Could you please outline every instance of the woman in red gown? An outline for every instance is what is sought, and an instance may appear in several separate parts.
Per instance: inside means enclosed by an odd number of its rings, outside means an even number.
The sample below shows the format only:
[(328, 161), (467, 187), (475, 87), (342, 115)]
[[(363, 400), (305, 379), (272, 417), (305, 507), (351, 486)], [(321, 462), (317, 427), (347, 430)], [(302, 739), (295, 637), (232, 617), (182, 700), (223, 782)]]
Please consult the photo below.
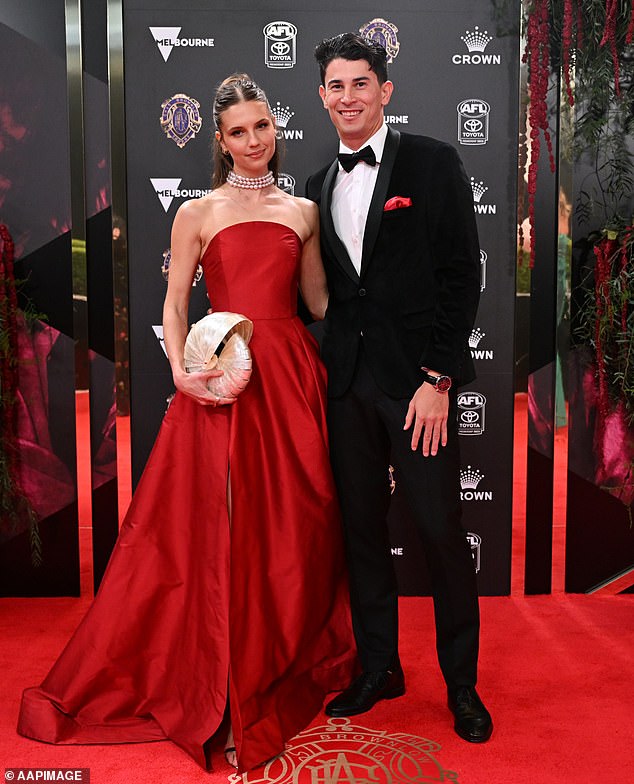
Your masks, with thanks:
[[(55, 743), (114, 743), (172, 739), (202, 766), (209, 767), (208, 742), (220, 726), (228, 706), (231, 726), (226, 759), (247, 771), (283, 751), (285, 742), (307, 725), (318, 712), (327, 692), (345, 687), (357, 662), (350, 624), (340, 522), (329, 464), (325, 417), (325, 376), (315, 341), (296, 315), (297, 287), (315, 317), (323, 317), (328, 293), (319, 253), (317, 206), (279, 191), (269, 171), (277, 167), (275, 126), (265, 94), (245, 76), (229, 77), (218, 89), (213, 107), (216, 124), (214, 191), (180, 206), (172, 230), (170, 275), (164, 310), (164, 335), (177, 393), (167, 413), (93, 605), (41, 686), (24, 691), (17, 731), (28, 737)], [(218, 371), (186, 374), (183, 359), (191, 283), (198, 263), (202, 263), (213, 309), (242, 313), (254, 322), (251, 381), (233, 405), (215, 398), (206, 384)]]

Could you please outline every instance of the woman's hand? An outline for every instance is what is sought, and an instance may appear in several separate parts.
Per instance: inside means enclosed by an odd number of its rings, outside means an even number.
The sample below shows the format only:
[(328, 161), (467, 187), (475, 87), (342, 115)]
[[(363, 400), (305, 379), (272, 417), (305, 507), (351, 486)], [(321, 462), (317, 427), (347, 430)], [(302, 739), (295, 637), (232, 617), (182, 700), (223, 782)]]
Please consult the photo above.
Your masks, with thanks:
[(198, 404), (214, 407), (220, 405), (229, 405), (235, 403), (236, 397), (229, 398), (219, 397), (209, 390), (207, 384), (210, 378), (217, 378), (223, 375), (224, 371), (216, 369), (213, 370), (189, 373), (185, 372), (173, 373), (174, 384), (179, 391), (195, 400)]

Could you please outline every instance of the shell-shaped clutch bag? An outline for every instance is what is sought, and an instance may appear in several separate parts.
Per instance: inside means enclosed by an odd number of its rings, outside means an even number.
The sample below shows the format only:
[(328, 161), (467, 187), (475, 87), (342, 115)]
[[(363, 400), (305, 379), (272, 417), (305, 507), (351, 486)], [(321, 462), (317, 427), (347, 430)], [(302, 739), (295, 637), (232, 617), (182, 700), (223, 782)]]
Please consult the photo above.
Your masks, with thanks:
[(208, 379), (208, 388), (216, 397), (229, 399), (236, 398), (248, 384), (252, 370), (252, 359), (248, 344), (253, 333), (253, 323), (242, 314), (218, 311), (204, 317), (193, 325), (186, 339), (184, 352), (185, 368), (187, 372), (197, 372), (214, 369), (222, 369), (224, 375)]

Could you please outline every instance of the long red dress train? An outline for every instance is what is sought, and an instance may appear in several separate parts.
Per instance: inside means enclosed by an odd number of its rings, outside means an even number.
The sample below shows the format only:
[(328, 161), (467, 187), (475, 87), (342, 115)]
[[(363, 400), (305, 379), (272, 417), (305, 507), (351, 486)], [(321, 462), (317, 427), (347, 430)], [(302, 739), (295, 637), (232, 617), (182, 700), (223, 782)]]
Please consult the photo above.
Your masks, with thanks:
[[(54, 743), (113, 743), (171, 739), (206, 767), (204, 744), (220, 726), (228, 698), (240, 766), (245, 771), (282, 752), (284, 742), (306, 726), (320, 709), (326, 692), (346, 687), (357, 662), (350, 624), (341, 530), (328, 459), (325, 413), (325, 379), (315, 342), (295, 313), (301, 241), (292, 229), (275, 222), (251, 221), (224, 228), (211, 240), (202, 260), (213, 309), (241, 312), (255, 322), (251, 345), (254, 367), (250, 383), (234, 405), (209, 409), (177, 393), (166, 415), (94, 603), (41, 686), (25, 690), (17, 730), (25, 736)], [(227, 482), (231, 478), (231, 522), (227, 510)]]

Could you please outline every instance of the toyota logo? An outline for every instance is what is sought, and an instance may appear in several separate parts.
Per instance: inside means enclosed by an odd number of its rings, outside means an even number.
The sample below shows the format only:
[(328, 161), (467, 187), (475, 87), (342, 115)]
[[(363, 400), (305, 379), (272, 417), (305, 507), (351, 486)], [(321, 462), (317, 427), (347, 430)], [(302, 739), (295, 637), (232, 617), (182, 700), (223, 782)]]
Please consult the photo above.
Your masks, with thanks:
[(482, 129), (483, 125), (482, 121), (475, 119), (469, 119), (464, 122), (464, 128), (468, 131), (474, 133), (479, 131)]
[(474, 411), (464, 411), (461, 415), (461, 420), (467, 423), (471, 423), (477, 420), (479, 414)]
[(289, 52), (290, 48), (289, 44), (282, 42), (276, 42), (271, 44), (270, 48), (272, 53), (278, 56), (286, 55)]

